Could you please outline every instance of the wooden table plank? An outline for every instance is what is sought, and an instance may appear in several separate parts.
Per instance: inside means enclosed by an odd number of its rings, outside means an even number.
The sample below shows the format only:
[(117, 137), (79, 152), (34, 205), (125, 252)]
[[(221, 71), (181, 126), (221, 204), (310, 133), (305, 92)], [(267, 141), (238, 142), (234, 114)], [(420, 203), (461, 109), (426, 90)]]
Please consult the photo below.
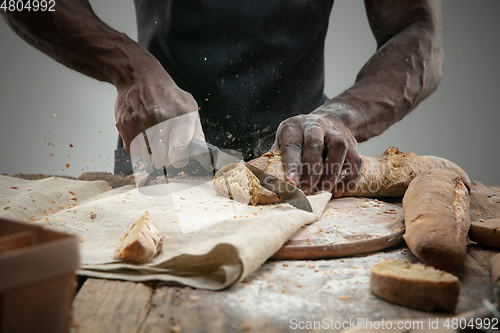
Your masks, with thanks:
[[(368, 286), (369, 269), (376, 261), (386, 258), (402, 258), (413, 262), (417, 260), (404, 244), (391, 249), (371, 254), (345, 258), (309, 261), (291, 260), (268, 261), (242, 283), (233, 286), (222, 292), (163, 286), (157, 286), (152, 299), (152, 306), (140, 332), (163, 332), (167, 326), (178, 328), (183, 332), (219, 332), (223, 331), (248, 332), (288, 332), (301, 322), (313, 321), (341, 323), (345, 321), (367, 320), (371, 321), (402, 318), (411, 319), (451, 315), (447, 313), (431, 313), (410, 309), (387, 302), (373, 295)], [(468, 255), (458, 273), (461, 277), (462, 288), (457, 313), (464, 312), (482, 306), (481, 295), (491, 295), (491, 284), (488, 272)], [(298, 332), (308, 330), (293, 329)]]
[[(492, 218), (500, 217), (500, 186), (494, 187), (487, 187), (482, 184), (477, 182), (473, 182), (472, 185), (470, 210), (471, 208), (471, 221), (479, 221), (480, 219), (484, 220)], [(500, 251), (499, 249), (474, 243), (468, 245), (468, 253), (482, 266), (489, 272), (490, 262), (492, 256)]]
[(480, 219), (488, 219), (496, 217), (500, 217), (500, 189), (489, 187), (487, 187), (482, 184), (477, 182), (472, 182), (470, 210), (471, 214), (471, 221), (477, 221)]
[[(88, 279), (76, 297), (73, 309), (74, 321), (80, 324), (77, 332), (188, 332), (289, 332), (302, 321), (303, 325), (316, 320), (321, 324), (338, 325), (350, 320), (367, 320), (371, 321), (403, 318), (409, 319), (450, 316), (450, 313), (436, 312), (430, 313), (402, 307), (385, 301), (373, 295), (368, 286), (369, 269), (380, 259), (391, 258), (402, 258), (413, 262), (418, 261), (403, 243), (384, 251), (358, 256), (325, 260), (274, 260), (266, 262), (243, 282), (219, 292), (155, 284), (155, 289), (140, 283)], [(461, 281), (461, 291), (457, 314), (482, 306), (481, 297), (491, 295), (491, 285), (489, 273), (489, 259), (496, 250), (471, 243), (463, 265), (457, 273)], [(479, 183), (474, 183), (471, 198), (471, 220), (500, 216), (500, 188), (486, 187)], [(309, 331), (297, 328), (292, 331)]]
[(125, 281), (111, 280), (88, 278), (78, 293), (73, 303), (72, 332), (76, 333), (119, 332), (137, 332), (145, 319), (150, 307), (150, 300), (154, 290), (152, 287), (142, 283), (137, 283)]

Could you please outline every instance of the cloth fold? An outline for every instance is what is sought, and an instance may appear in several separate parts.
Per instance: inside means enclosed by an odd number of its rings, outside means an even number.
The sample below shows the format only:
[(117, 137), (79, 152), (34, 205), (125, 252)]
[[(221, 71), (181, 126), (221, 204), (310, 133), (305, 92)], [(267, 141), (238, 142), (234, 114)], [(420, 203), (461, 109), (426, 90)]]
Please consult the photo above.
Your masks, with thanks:
[[(215, 195), (211, 182), (196, 184), (179, 184), (173, 183), (158, 186), (156, 191), (146, 195), (130, 185), (110, 190), (106, 181), (86, 181), (51, 178), (33, 181), (0, 175), (0, 217), (32, 222), (79, 236), (81, 244), (81, 269), (76, 273), (92, 277), (138, 281), (157, 280), (182, 284), (197, 288), (220, 290), (246, 277), (277, 251), (288, 238), (301, 227), (318, 219), (321, 215), (332, 194), (324, 192), (309, 197), (314, 213), (299, 210), (287, 204), (264, 206), (248, 206)], [(149, 212), (150, 219), (159, 229), (165, 238), (161, 253), (143, 266), (116, 261), (113, 257), (113, 252), (120, 238), (145, 212)]]

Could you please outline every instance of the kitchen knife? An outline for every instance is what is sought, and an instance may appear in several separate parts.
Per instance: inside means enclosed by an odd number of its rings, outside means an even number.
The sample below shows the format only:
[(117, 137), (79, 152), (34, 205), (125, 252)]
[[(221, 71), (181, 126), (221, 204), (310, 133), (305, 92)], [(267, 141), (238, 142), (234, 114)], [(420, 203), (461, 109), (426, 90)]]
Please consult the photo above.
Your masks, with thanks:
[[(219, 149), (215, 146), (200, 140), (193, 138), (188, 147), (189, 153), (189, 162), (185, 167), (179, 168), (175, 168), (172, 166), (162, 169), (157, 169), (150, 163), (146, 162), (140, 158), (132, 161), (136, 183), (140, 189), (147, 186), (157, 184), (166, 183), (165, 176), (168, 178), (191, 175), (192, 176), (212, 176), (224, 166), (235, 163), (241, 163), (251, 171), (259, 180), (261, 185), (265, 188), (277, 194), (281, 200), (299, 209), (312, 212), (312, 208), (306, 196), (301, 190), (287, 182), (260, 169), (244, 161), (240, 158), (234, 156), (237, 152), (228, 153)], [(151, 155), (151, 150), (147, 141), (147, 137), (145, 134), (144, 137), (149, 154)]]
[[(212, 145), (194, 138), (189, 145), (190, 158), (197, 160), (207, 170), (211, 168), (216, 172), (226, 165), (236, 163), (241, 163), (246, 167), (259, 179), (261, 186), (277, 194), (281, 200), (299, 209), (312, 212), (312, 208), (306, 196), (301, 190), (289, 183), (256, 167), (255, 166), (227, 153)], [(212, 161), (212, 166), (209, 165), (208, 161)], [(207, 155), (210, 154), (210, 160)]]

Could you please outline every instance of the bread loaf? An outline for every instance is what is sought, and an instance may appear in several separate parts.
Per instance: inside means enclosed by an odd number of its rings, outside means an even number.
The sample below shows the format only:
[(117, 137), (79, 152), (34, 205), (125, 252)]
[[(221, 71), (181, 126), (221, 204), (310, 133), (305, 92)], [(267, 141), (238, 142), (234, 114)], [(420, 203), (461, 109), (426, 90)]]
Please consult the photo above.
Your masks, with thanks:
[(378, 296), (384, 299), (397, 304), (426, 311), (438, 310), (455, 311), (459, 299), (460, 285), (457, 277), (449, 273), (429, 267), (419, 263), (415, 264), (411, 264), (406, 261), (399, 260), (383, 261), (376, 265), (371, 269), (370, 280), (370, 286), (373, 293)]
[[(390, 147), (382, 154), (372, 157), (361, 156), (363, 160), (363, 168), (361, 177), (356, 187), (351, 191), (345, 192), (342, 196), (379, 197), (392, 197), (403, 196), (411, 181), (418, 175), (424, 172), (434, 169), (438, 169), (449, 170), (460, 176), (463, 180), (467, 187), (470, 187), (470, 182), (465, 172), (458, 166), (452, 162), (442, 158), (433, 156), (419, 156), (413, 153), (405, 153), (400, 151), (396, 148)], [(269, 151), (260, 157), (249, 162), (259, 168), (284, 180), (284, 170), (281, 151), (278, 149)]]
[(362, 156), (364, 164), (362, 175), (356, 187), (351, 191), (344, 193), (343, 196), (384, 197), (392, 197), (403, 196), (410, 183), (415, 177), (424, 172), (434, 169), (439, 169), (448, 170), (460, 176), (469, 188), (470, 182), (465, 172), (454, 163), (442, 158), (433, 156), (419, 156), (413, 153), (405, 153), (400, 151), (396, 148), (390, 147), (383, 153), (374, 157), (370, 157)]
[(144, 215), (137, 221), (131, 227), (120, 240), (115, 250), (114, 254), (115, 258), (124, 261), (142, 264), (148, 261), (158, 254), (161, 250), (164, 238), (158, 229), (149, 219), (147, 210)]
[(442, 170), (431, 170), (416, 177), (410, 184), (403, 199), (403, 206), (406, 230), (403, 237), (411, 251), (426, 264), (451, 272), (457, 269), (461, 264), (466, 252), (467, 235), (470, 227), (469, 204), (469, 192), (462, 177), (453, 172)]
[(468, 236), (469, 236), (470, 240), (474, 241), (478, 243), (498, 248), (500, 248), (500, 218), (495, 218), (493, 219), (483, 220), (472, 222), (470, 228)]
[(217, 195), (232, 199), (241, 203), (254, 205), (261, 204), (270, 204), (280, 201), (279, 197), (274, 193), (262, 187), (259, 181), (251, 171), (242, 164), (237, 163), (228, 165), (220, 169), (215, 175), (213, 183), (213, 187)]

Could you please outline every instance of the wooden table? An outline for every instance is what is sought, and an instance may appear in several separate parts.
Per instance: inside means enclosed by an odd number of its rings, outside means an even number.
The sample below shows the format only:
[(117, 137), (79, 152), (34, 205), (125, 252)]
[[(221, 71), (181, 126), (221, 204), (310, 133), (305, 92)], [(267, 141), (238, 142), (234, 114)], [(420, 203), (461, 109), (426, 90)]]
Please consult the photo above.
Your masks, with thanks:
[[(71, 331), (76, 332), (281, 332), (294, 332), (309, 331), (307, 326), (318, 320), (324, 327), (333, 328), (353, 322), (396, 319), (415, 320), (419, 318), (446, 317), (451, 314), (442, 312), (425, 312), (414, 310), (389, 303), (375, 296), (370, 292), (368, 284), (369, 269), (379, 260), (385, 258), (403, 258), (412, 261), (417, 261), (404, 243), (380, 252), (352, 257), (321, 260), (269, 260), (242, 282), (222, 291), (195, 290), (188, 287), (167, 285), (158, 282), (138, 283), (88, 278), (80, 278), (83, 283), (77, 293), (73, 305)], [(461, 291), (457, 314), (481, 307), (483, 296), (492, 300), (492, 286), (490, 281), (489, 266), (490, 257), (499, 250), (471, 243), (463, 264), (457, 273), (461, 282)], [(474, 183), (471, 195), (471, 222), (500, 216), (500, 186), (486, 187), (479, 183)]]

